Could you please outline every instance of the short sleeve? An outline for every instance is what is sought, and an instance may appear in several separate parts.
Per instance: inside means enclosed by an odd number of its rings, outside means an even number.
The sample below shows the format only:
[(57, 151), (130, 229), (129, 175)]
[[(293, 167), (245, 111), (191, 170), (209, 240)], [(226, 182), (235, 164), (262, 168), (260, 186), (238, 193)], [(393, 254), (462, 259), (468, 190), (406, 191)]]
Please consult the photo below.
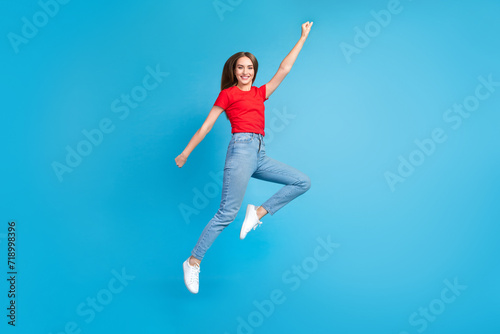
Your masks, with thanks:
[(268, 100), (268, 98), (266, 98), (266, 85), (264, 84), (263, 86), (259, 87), (259, 93), (262, 98), (263, 102), (264, 101)]
[(225, 110), (226, 110), (229, 105), (229, 100), (226, 88), (219, 93), (219, 94), (214, 104), (214, 106), (218, 106)]

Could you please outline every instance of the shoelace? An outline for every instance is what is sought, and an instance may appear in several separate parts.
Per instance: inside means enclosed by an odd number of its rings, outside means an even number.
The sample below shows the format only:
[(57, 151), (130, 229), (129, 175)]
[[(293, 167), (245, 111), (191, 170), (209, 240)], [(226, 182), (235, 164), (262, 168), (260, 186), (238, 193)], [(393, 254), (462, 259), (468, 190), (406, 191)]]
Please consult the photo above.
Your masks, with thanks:
[(190, 282), (199, 282), (199, 278), (200, 268), (198, 264), (196, 262), (195, 265), (190, 267), (193, 267), (192, 271), (191, 269)]
[(254, 230), (262, 224), (262, 222), (260, 221), (253, 227), (253, 231)]

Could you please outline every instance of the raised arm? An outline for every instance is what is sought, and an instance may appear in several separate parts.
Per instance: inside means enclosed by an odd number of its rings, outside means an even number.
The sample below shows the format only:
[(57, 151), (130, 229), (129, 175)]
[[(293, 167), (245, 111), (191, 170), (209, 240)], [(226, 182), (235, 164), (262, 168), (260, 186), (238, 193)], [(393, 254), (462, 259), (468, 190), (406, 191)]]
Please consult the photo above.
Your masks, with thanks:
[(286, 76), (290, 71), (307, 38), (313, 23), (308, 21), (302, 25), (302, 31), (301, 36), (299, 40), (290, 52), (284, 59), (281, 63), (279, 68), (277, 72), (273, 77), (266, 85), (266, 98), (268, 98), (276, 89), (281, 83)]
[(213, 106), (209, 114), (200, 129), (195, 133), (182, 153), (175, 158), (175, 162), (180, 169), (185, 163), (188, 157), (194, 149), (205, 137), (209, 133), (217, 119), (224, 110), (218, 106)]

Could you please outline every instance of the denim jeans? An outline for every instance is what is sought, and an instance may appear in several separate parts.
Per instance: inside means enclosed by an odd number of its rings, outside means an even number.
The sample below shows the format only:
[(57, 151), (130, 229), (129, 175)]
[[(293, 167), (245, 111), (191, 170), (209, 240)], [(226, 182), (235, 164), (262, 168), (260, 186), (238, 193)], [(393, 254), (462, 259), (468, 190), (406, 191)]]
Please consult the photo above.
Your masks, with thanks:
[(228, 146), (224, 170), (221, 202), (218, 211), (205, 227), (196, 245), (191, 253), (196, 258), (202, 260), (206, 252), (216, 238), (236, 217), (241, 206), (248, 183), (251, 177), (285, 185), (265, 202), (261, 206), (272, 215), (285, 205), (300, 195), (306, 192), (310, 187), (310, 179), (307, 175), (292, 167), (266, 156), (264, 139), (261, 134), (247, 132), (233, 134)]

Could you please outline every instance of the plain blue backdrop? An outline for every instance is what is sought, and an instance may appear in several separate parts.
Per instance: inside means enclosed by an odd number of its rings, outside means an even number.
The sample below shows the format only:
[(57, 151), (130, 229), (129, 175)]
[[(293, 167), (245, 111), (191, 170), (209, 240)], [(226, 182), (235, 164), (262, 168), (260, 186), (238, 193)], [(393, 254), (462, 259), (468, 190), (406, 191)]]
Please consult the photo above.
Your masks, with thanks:
[[(389, 0), (353, 1), (250, 1), (246, 0), (162, 1), (1, 1), (2, 165), (0, 244), (2, 269), (0, 329), (2, 333), (334, 333), (415, 334), (498, 333), (500, 329), (499, 250), (500, 86), (499, 1), (471, 1)], [(224, 114), (179, 170), (174, 161), (206, 118), (220, 90), (221, 69), (229, 56), (240, 51), (253, 52), (260, 64), (254, 86), (266, 84), (300, 36), (302, 22), (313, 21), (313, 28), (290, 74), (266, 103), (266, 154), (308, 174), (313, 182), (310, 190), (274, 214), (263, 217), (263, 225), (241, 242), (238, 235), (245, 209), (211, 246), (201, 266), (199, 295), (191, 295), (184, 285), (181, 267), (201, 233), (220, 205), (221, 172), (232, 131)], [(7, 324), (7, 221), (16, 221), (16, 327)], [(260, 205), (282, 186), (251, 179), (242, 205)]]

